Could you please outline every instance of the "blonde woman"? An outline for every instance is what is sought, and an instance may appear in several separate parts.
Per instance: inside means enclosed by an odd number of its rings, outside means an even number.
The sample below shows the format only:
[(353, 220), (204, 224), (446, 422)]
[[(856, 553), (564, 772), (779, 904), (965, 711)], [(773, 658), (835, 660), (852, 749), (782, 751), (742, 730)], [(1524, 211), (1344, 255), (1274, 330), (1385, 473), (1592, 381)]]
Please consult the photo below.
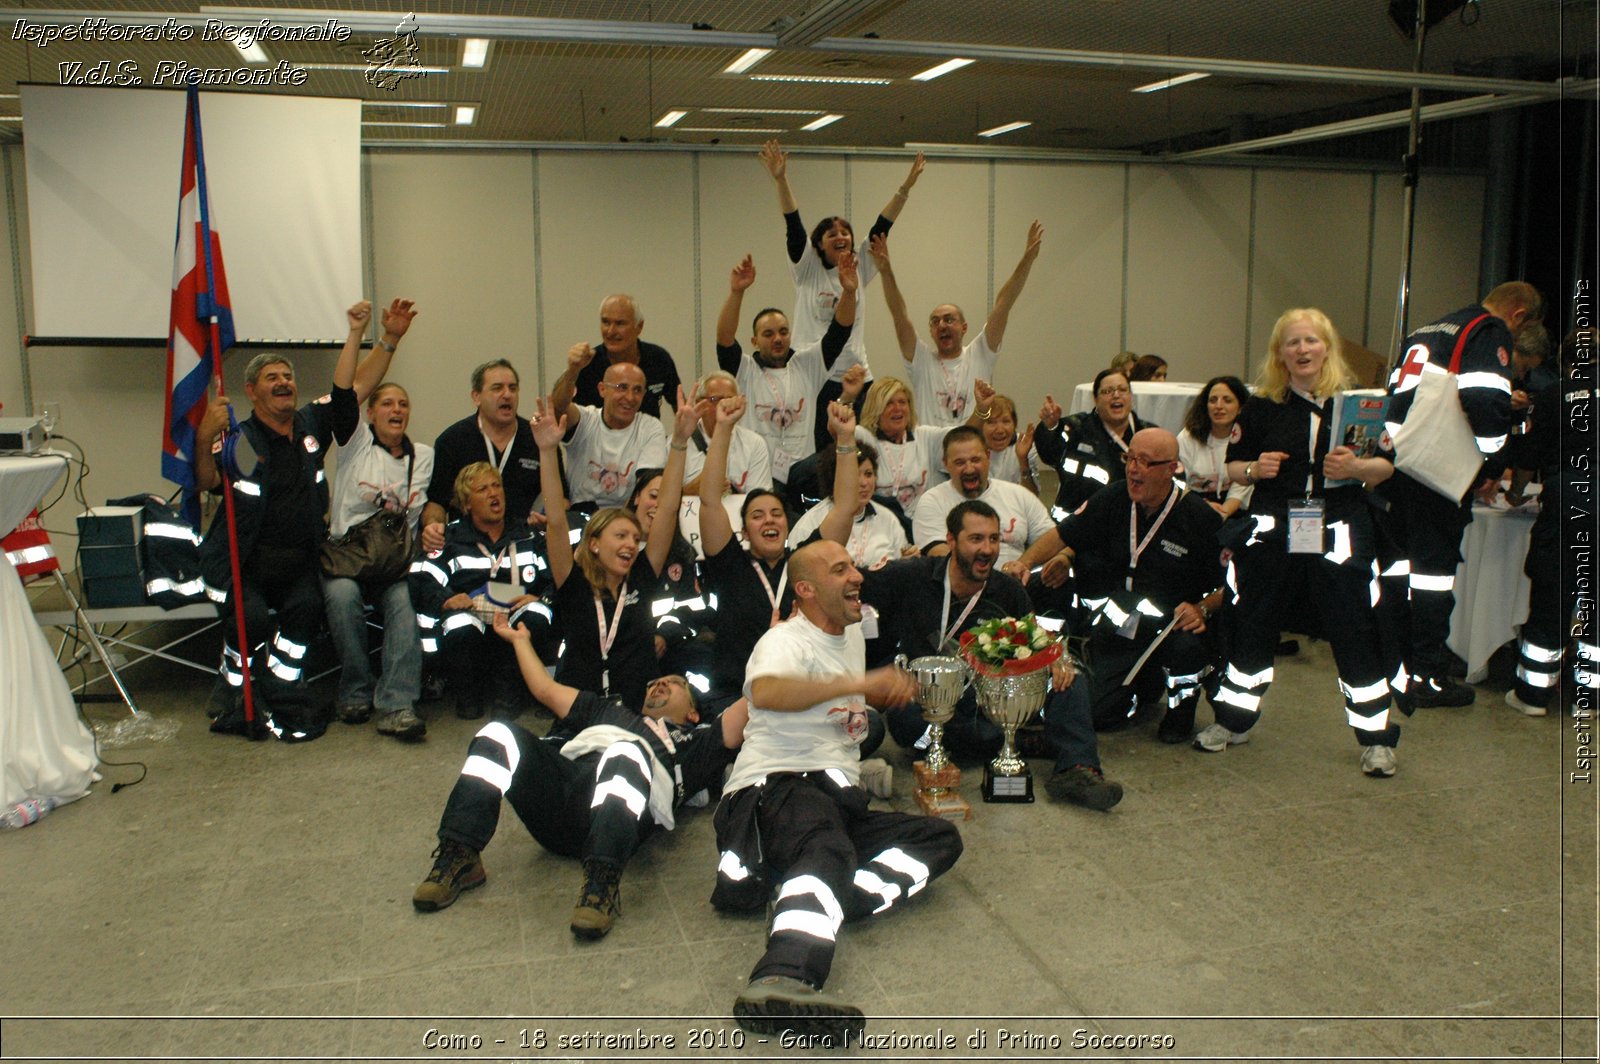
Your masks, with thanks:
[(908, 519), (912, 519), (918, 501), (928, 488), (946, 479), (942, 466), (942, 440), (947, 429), (917, 422), (916, 404), (910, 385), (898, 377), (882, 377), (872, 383), (867, 392), (857, 437), (876, 448), (879, 456), (876, 495), (894, 500)]

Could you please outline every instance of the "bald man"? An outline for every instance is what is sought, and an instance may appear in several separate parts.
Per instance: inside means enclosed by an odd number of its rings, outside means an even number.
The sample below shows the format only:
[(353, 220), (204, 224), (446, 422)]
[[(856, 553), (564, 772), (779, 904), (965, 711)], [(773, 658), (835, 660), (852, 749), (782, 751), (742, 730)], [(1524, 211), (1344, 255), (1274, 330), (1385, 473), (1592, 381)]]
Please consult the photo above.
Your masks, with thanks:
[(554, 392), (559, 396), (565, 387), (572, 390), (566, 394), (570, 400), (581, 405), (601, 406), (596, 390), (610, 366), (624, 363), (636, 366), (643, 372), (646, 382), (642, 413), (659, 418), (664, 402), (669, 410), (673, 408), (681, 381), (674, 361), (666, 348), (639, 339), (645, 323), (637, 302), (630, 294), (612, 294), (602, 302), (599, 313), (602, 342), (598, 347), (580, 345), (590, 354), (586, 360), (557, 382)]
[(791, 1028), (830, 1037), (835, 1048), (865, 1028), (861, 1010), (823, 992), (842, 921), (886, 912), (917, 893), (956, 862), (963, 845), (954, 824), (935, 818), (868, 810), (868, 793), (859, 786), (858, 746), (867, 734), (866, 705), (903, 706), (917, 693), (914, 679), (893, 665), (867, 672), (861, 621), (861, 576), (842, 544), (820, 540), (794, 552), (786, 575), (795, 595), (796, 614), (763, 634), (749, 660), (744, 689), (751, 706), (743, 747), (727, 782), (715, 820), (720, 860), (712, 904), (725, 911), (761, 910), (778, 885), (765, 953), (732, 1010), (743, 1029), (772, 1035)]
[[(569, 424), (565, 439), (572, 508), (592, 513), (601, 508), (627, 505), (635, 472), (643, 468), (663, 468), (667, 460), (667, 440), (660, 420), (640, 414), (647, 392), (646, 378), (638, 366), (619, 362), (608, 367), (596, 389), (601, 407), (570, 405), (563, 408), (559, 391), (552, 394), (553, 418), (568, 414)], [(588, 344), (576, 345), (569, 354), (569, 366)]]
[[(1223, 519), (1197, 494), (1182, 492), (1173, 479), (1178, 467), (1178, 440), (1164, 428), (1146, 428), (1134, 434), (1124, 457), (1126, 479), (1098, 490), (1083, 506), (1034, 543), (1008, 570), (1023, 577), (1035, 566), (1044, 566), (1039, 579), (1059, 585), (1075, 569), (1081, 601), (1091, 611), (1090, 648), (1093, 682), (1090, 693), (1096, 729), (1106, 730), (1128, 726), (1145, 706), (1166, 706), (1157, 735), (1162, 742), (1180, 743), (1190, 739), (1199, 693), (1221, 656), (1209, 622), (1223, 600), (1223, 571), (1217, 534)], [(1172, 629), (1132, 678), (1128, 675), (1153, 641), (1171, 624)]]

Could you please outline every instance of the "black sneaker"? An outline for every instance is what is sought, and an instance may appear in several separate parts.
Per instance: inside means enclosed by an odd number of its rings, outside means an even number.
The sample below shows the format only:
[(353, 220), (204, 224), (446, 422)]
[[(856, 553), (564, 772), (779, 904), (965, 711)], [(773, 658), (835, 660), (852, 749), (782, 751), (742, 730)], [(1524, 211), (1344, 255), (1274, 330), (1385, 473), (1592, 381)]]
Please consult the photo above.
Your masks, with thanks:
[(570, 929), (577, 938), (588, 940), (598, 940), (607, 934), (620, 914), (620, 894), (619, 883), (621, 870), (608, 862), (589, 860), (584, 862), (585, 881), (578, 903), (573, 912)]
[(781, 976), (766, 976), (752, 980), (734, 1003), (733, 1014), (741, 1029), (759, 1034), (780, 1035), (787, 1031), (813, 1039), (812, 1048), (846, 1048), (852, 1036), (859, 1039), (865, 1028), (865, 1018), (860, 1009), (843, 1002), (799, 979)]
[(372, 718), (374, 711), (373, 705), (369, 702), (342, 704), (336, 707), (335, 715), (340, 722), (351, 725), (359, 725), (364, 724)]
[(1407, 692), (1413, 705), (1424, 708), (1452, 707), (1457, 708), (1472, 705), (1475, 701), (1475, 690), (1469, 685), (1459, 682), (1453, 678), (1447, 677), (1442, 680), (1434, 679), (1423, 681), (1413, 680)]
[(434, 865), (425, 879), (414, 892), (413, 903), (416, 910), (428, 912), (440, 910), (454, 903), (462, 892), (482, 885), (487, 877), (478, 852), (454, 840), (442, 840), (439, 846), (434, 852)]
[(1100, 770), (1086, 765), (1078, 765), (1054, 773), (1045, 784), (1045, 789), (1053, 798), (1101, 811), (1109, 810), (1119, 803), (1123, 795), (1123, 789), (1120, 784), (1106, 779)]

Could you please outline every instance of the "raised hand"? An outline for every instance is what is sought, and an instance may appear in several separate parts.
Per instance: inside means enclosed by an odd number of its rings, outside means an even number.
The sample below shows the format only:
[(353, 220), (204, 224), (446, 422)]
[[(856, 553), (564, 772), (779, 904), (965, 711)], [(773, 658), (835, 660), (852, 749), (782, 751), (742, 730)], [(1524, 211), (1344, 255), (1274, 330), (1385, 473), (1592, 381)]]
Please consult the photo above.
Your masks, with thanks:
[(716, 413), (716, 422), (719, 427), (724, 424), (732, 425), (737, 423), (746, 411), (747, 401), (743, 395), (737, 395), (722, 400), (718, 403)]
[(855, 411), (851, 405), (839, 402), (830, 402), (828, 410), (828, 422), (830, 431), (839, 446), (853, 445), (856, 422)]
[(1052, 395), (1047, 394), (1040, 410), (1039, 421), (1047, 430), (1054, 430), (1063, 416), (1063, 411), (1060, 405), (1054, 400)]
[(974, 380), (974, 390), (977, 408), (981, 411), (987, 409), (990, 402), (996, 393), (995, 389), (985, 380), (978, 378)]
[(568, 349), (567, 360), (568, 370), (575, 374), (587, 366), (595, 356), (595, 352), (591, 345), (585, 342), (578, 342)]
[(398, 338), (405, 335), (416, 314), (413, 301), (400, 299), (395, 299), (382, 313), (381, 324), (386, 334), (392, 334)]
[(747, 254), (742, 261), (733, 268), (730, 278), (730, 289), (735, 292), (742, 292), (746, 290), (753, 284), (756, 277), (756, 272), (751, 255)]
[(841, 379), (841, 387), (840, 402), (852, 404), (860, 394), (866, 382), (866, 368), (863, 364), (855, 363), (845, 372)]
[(556, 448), (565, 434), (567, 427), (567, 417), (554, 418), (551, 414), (551, 408), (547, 398), (539, 395), (535, 401), (535, 409), (530, 419), (530, 426), (536, 442), (542, 451)]
[(1015, 450), (1020, 470), (1026, 474), (1029, 470), (1028, 456), (1033, 444), (1036, 426), (1034, 423), (1030, 423), (1019, 435)]
[(907, 177), (901, 186), (901, 191), (908, 192), (913, 187), (925, 168), (926, 162), (925, 155), (919, 151), (915, 157)]
[(371, 318), (372, 302), (363, 299), (347, 309), (347, 320), (352, 332), (363, 332)]
[(872, 236), (867, 249), (880, 273), (889, 266), (889, 255), (886, 234), (878, 233)]
[(1037, 257), (1042, 245), (1043, 227), (1039, 220), (1034, 220), (1030, 225), (1024, 252), (1022, 260), (1030, 262)]
[(678, 389), (676, 409), (674, 418), (672, 439), (675, 444), (684, 444), (692, 437), (698, 422), (698, 414), (696, 402), (697, 385), (692, 387), (686, 397), (681, 384)]
[(858, 291), (859, 285), (858, 257), (852, 252), (841, 252), (838, 256), (837, 265), (840, 284), (846, 291)]
[(763, 144), (760, 154), (761, 161), (771, 177), (775, 180), (783, 178), (786, 173), (787, 154), (781, 148), (780, 142), (776, 140), (769, 140)]

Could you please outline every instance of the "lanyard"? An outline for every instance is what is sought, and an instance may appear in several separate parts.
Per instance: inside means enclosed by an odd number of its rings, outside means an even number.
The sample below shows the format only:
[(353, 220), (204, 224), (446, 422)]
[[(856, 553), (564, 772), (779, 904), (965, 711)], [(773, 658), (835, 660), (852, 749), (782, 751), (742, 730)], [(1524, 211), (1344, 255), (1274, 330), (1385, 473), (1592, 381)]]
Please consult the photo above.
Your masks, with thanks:
[(769, 622), (769, 627), (776, 625), (779, 621), (779, 604), (785, 588), (787, 579), (787, 565), (783, 569), (777, 588), (775, 592), (766, 574), (763, 564), (759, 561), (752, 558), (751, 563), (762, 585), (772, 607), (771, 618)]
[(1147, 532), (1142, 541), (1136, 542), (1136, 522), (1138, 510), (1137, 504), (1130, 502), (1130, 524), (1129, 535), (1130, 561), (1125, 582), (1126, 589), (1132, 591), (1133, 585), (1134, 571), (1137, 567), (1140, 556), (1152, 541), (1177, 501), (1179, 494), (1176, 490), (1171, 490), (1164, 506)]
[(501, 456), (496, 460), (495, 449), (487, 434), (483, 429), (481, 415), (478, 420), (478, 425), (485, 444), (489, 463), (495, 466), (498, 472), (503, 476), (505, 468), (509, 460), (509, 455), (515, 444), (515, 434), (510, 440)]
[(874, 511), (869, 503), (860, 516), (854, 519), (847, 545), (847, 551), (857, 566), (870, 564), (863, 555), (874, 527), (870, 523)]
[(492, 551), (480, 541), (478, 545), (480, 552), (490, 559), (491, 563), (488, 579), (493, 579), (497, 574), (503, 564), (507, 559), (508, 554), (514, 546), (514, 542), (508, 542), (506, 546), (497, 551)]
[[(944, 630), (939, 649), (942, 650), (970, 614), (981, 597), (987, 582), (971, 596), (959, 617)], [(945, 568), (943, 582), (943, 604), (941, 616), (941, 629), (949, 617), (951, 607), (952, 593), (948, 563)]]
[(625, 579), (618, 592), (610, 626), (608, 631), (600, 593), (595, 591), (594, 598), (599, 634), (600, 654), (603, 667), (602, 676), (602, 694), (609, 694), (609, 672), (608, 663), (609, 651), (615, 642), (627, 597), (627, 582)]
[(907, 464), (906, 449), (917, 445), (909, 428), (904, 443), (897, 443), (879, 435), (878, 440), (878, 448), (881, 459), (889, 474), (888, 495), (898, 497), (898, 489), (902, 486), (910, 486), (910, 481), (904, 476)]
[[(952, 359), (946, 360), (935, 353), (934, 360), (946, 385), (947, 407), (950, 414), (959, 419), (965, 412), (967, 397), (965, 386), (966, 374), (964, 359), (966, 353), (964, 349), (961, 354)], [(946, 368), (947, 361), (960, 367), (960, 372), (953, 376)], [(958, 380), (962, 386), (958, 388)]]
[(1316, 412), (1311, 413), (1308, 420), (1308, 443), (1307, 447), (1308, 463), (1308, 471), (1305, 483), (1305, 497), (1310, 498), (1314, 493), (1316, 471), (1318, 467), (1317, 454), (1317, 442), (1322, 423), (1321, 411), (1325, 404), (1318, 400), (1314, 393), (1305, 392), (1291, 386), (1291, 390), (1316, 408)]

